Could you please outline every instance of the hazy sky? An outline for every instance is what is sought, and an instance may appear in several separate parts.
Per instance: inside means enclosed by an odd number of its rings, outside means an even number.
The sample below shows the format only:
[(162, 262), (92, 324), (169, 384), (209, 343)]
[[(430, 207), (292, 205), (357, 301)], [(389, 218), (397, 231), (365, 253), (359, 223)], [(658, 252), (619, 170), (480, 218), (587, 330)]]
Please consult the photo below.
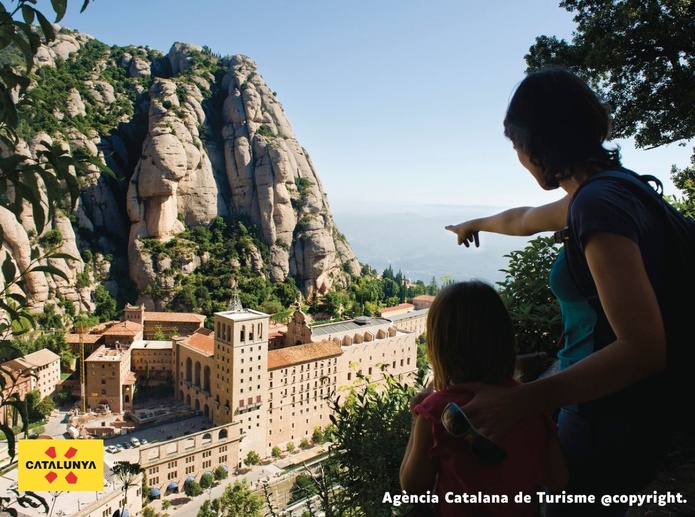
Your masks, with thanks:
[[(410, 207), (413, 203), (506, 206), (543, 203), (559, 198), (560, 192), (543, 192), (519, 164), (509, 142), (502, 136), (502, 119), (512, 90), (523, 77), (525, 53), (539, 34), (570, 38), (574, 27), (570, 14), (558, 6), (559, 0), (434, 0), (430, 2), (403, 0), (266, 0), (262, 1), (212, 0), (94, 0), (83, 14), (77, 13), (83, 0), (70, 0), (70, 10), (60, 24), (89, 34), (109, 45), (147, 45), (165, 52), (177, 41), (207, 46), (218, 54), (245, 54), (253, 59), (270, 88), (276, 91), (299, 140), (312, 157), (334, 209), (359, 208), (380, 203)], [(661, 177), (669, 194), (677, 193), (668, 179), (671, 164), (687, 165), (692, 149), (674, 146), (648, 151), (636, 151), (630, 142), (621, 142), (625, 166)]]

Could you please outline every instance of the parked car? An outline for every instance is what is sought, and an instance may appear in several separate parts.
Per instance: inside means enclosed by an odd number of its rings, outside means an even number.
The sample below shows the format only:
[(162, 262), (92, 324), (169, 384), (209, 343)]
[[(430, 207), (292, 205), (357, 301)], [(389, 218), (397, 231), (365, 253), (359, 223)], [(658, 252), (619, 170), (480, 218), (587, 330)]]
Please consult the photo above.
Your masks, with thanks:
[(141, 443), (137, 437), (132, 437), (130, 440), (132, 446), (134, 447), (138, 447), (142, 444)]
[(132, 448), (131, 444), (130, 443), (126, 441), (127, 442), (122, 442), (121, 446), (122, 446), (123, 449), (128, 449)]
[(140, 440), (140, 443), (143, 445), (145, 445), (149, 443), (148, 440), (143, 438), (143, 439)]

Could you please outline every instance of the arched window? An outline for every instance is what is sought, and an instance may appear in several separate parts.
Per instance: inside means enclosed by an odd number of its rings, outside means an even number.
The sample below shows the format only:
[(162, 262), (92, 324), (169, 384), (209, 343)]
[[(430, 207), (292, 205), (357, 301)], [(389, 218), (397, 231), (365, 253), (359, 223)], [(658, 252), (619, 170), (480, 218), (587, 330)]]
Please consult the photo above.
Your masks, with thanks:
[(262, 323), (259, 323), (258, 326), (257, 331), (258, 339), (263, 339), (263, 327)]
[(202, 386), (201, 385), (201, 363), (197, 360), (195, 364), (194, 381), (194, 385), (198, 387)]
[(192, 381), (192, 362), (191, 358), (187, 358), (186, 361), (186, 375), (185, 380), (189, 383), (193, 382)]
[(243, 325), (241, 326), (240, 335), (240, 341), (244, 342), (246, 339), (246, 330), (245, 325)]
[(203, 378), (203, 390), (208, 392), (209, 394), (210, 390), (210, 380), (211, 372), (210, 367), (206, 365), (204, 369)]

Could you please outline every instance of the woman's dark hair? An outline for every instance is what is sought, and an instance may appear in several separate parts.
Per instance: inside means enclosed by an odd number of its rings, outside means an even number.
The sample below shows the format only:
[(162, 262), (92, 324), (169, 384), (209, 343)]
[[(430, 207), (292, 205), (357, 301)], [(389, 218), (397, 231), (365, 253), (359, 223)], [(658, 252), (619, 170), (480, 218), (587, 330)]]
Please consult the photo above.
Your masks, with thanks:
[(449, 285), (438, 293), (428, 312), (427, 321), (427, 356), (433, 370), (435, 389), (442, 390), (458, 383), (471, 381), (491, 383), (498, 383), (513, 376), (516, 360), (514, 332), (511, 319), (501, 298), (493, 287), (481, 281), (474, 280)]
[(517, 87), (509, 104), (504, 122), (504, 135), (512, 141), (515, 148), (527, 154), (531, 162), (539, 167), (547, 188), (557, 188), (560, 181), (571, 177), (578, 167), (591, 169), (614, 168), (620, 166), (619, 148), (608, 150), (602, 145), (608, 137), (611, 126), (610, 109), (597, 96), (582, 79), (564, 68), (551, 68), (529, 74)]

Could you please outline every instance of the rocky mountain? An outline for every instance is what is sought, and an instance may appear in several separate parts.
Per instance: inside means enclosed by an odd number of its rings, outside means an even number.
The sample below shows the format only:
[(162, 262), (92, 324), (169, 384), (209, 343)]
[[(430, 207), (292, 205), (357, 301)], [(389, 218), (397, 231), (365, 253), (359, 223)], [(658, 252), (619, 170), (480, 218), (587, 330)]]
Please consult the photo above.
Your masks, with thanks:
[[(38, 309), (48, 302), (69, 300), (77, 309), (93, 309), (94, 290), (101, 284), (115, 297), (127, 297), (160, 309), (174, 301), (181, 305), (195, 305), (195, 295), (181, 296), (181, 288), (207, 264), (222, 268), (225, 281), (241, 283), (248, 277), (261, 278), (271, 284), (294, 283), (304, 296), (319, 295), (346, 283), (349, 274), (359, 274), (360, 266), (348, 242), (337, 229), (318, 174), (307, 152), (301, 147), (275, 93), (266, 84), (252, 59), (241, 55), (221, 57), (204, 48), (176, 42), (167, 54), (145, 47), (110, 47), (88, 36), (57, 26), (58, 39), (39, 51), (31, 94), (32, 106), (22, 113), (23, 152), (34, 157), (44, 142), (62, 142), (104, 161), (115, 173), (114, 178), (93, 167), (79, 179), (82, 191), (75, 212), (62, 211), (39, 236), (26, 210), (18, 222), (11, 213), (0, 213), (5, 249), (19, 265), (27, 263), (32, 245), (67, 253), (77, 260), (55, 259), (52, 263), (68, 273), (69, 282), (36, 273), (26, 284)], [(229, 235), (234, 247), (227, 257), (212, 259), (216, 249), (195, 229), (206, 228), (220, 218), (239, 231)], [(3, 55), (0, 60), (11, 63), (13, 55)]]

